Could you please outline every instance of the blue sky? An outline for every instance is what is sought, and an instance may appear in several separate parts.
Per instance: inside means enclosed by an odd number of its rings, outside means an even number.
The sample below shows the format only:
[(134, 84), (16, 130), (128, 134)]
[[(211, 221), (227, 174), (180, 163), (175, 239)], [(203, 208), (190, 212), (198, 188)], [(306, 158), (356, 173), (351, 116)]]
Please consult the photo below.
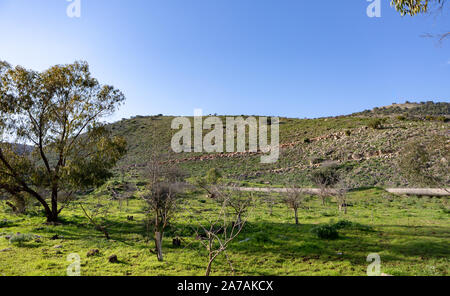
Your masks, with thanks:
[(425, 33), (440, 33), (450, 30), (449, 12), (439, 16), (400, 17), (389, 5), (390, 0), (382, 0), (382, 18), (368, 18), (365, 10), (370, 3), (365, 0), (327, 1), (279, 0), (82, 0), (81, 18), (68, 18), (66, 8), (70, 3), (65, 0), (0, 0), (0, 59), (41, 71), (52, 65), (68, 63), (78, 60), (88, 61), (95, 76), (103, 83), (111, 84), (123, 91), (127, 97), (127, 101), (114, 118), (153, 114), (192, 115), (194, 108), (202, 108), (204, 113), (266, 115), (297, 117), (316, 117), (346, 114), (396, 102), (430, 100), (450, 101), (450, 40), (439, 46), (435, 40), (419, 37)]

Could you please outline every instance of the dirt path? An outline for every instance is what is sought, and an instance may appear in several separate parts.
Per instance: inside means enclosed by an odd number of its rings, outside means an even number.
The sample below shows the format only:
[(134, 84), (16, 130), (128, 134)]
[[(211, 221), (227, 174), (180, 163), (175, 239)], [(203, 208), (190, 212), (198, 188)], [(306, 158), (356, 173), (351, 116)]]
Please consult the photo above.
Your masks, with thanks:
[[(390, 193), (398, 195), (409, 195), (430, 196), (450, 196), (450, 188), (446, 189), (424, 188), (386, 188), (385, 190)], [(263, 192), (282, 193), (287, 192), (288, 188), (277, 188), (263, 187), (259, 188), (253, 187), (255, 188), (249, 187), (240, 187), (239, 189), (243, 191), (250, 192)], [(320, 190), (316, 188), (299, 188), (298, 190), (306, 194), (316, 195), (320, 193)], [(330, 188), (330, 193), (334, 193), (336, 191)]]

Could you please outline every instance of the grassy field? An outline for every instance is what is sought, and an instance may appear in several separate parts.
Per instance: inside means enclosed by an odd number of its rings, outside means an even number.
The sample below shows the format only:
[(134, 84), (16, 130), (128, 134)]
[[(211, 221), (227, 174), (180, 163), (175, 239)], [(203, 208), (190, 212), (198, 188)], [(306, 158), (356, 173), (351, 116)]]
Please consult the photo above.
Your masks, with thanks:
[[(390, 195), (381, 189), (372, 188), (349, 193), (350, 206), (346, 215), (340, 213), (332, 199), (324, 207), (317, 198), (311, 198), (300, 212), (300, 225), (294, 225), (293, 211), (281, 203), (275, 204), (271, 216), (266, 196), (256, 196), (256, 201), (245, 229), (229, 247), (229, 254), (238, 275), (366, 275), (367, 265), (366, 258), (369, 253), (378, 253), (381, 257), (381, 272), (393, 275), (447, 275), (450, 268), (450, 224), (449, 213), (443, 205), (445, 198), (411, 197), (402, 197)], [(144, 202), (137, 197), (121, 207), (117, 201), (108, 201), (106, 205), (109, 210), (103, 222), (107, 225), (111, 236), (109, 241), (87, 221), (78, 205), (74, 203), (64, 210), (61, 215), (62, 225), (52, 226), (43, 224), (44, 220), (39, 208), (31, 209), (26, 216), (16, 216), (9, 213), (7, 207), (2, 204), (0, 208), (0, 275), (16, 276), (25, 275), (65, 275), (68, 265), (67, 256), (73, 252), (81, 256), (81, 274), (86, 276), (115, 275), (178, 275), (204, 275), (207, 263), (206, 251), (200, 247), (191, 226), (198, 222), (182, 210), (173, 221), (165, 236), (163, 249), (165, 262), (158, 262), (155, 255), (149, 251), (155, 247), (145, 227)], [(198, 192), (187, 192), (182, 207), (196, 210), (200, 215), (217, 212), (217, 204)], [(343, 219), (353, 222), (355, 226), (339, 230), (339, 238), (332, 240), (321, 239), (311, 232), (311, 228), (323, 223), (335, 223)], [(213, 266), (213, 275), (233, 275), (224, 256), (220, 256)], [(33, 240), (20, 244), (11, 244), (6, 237), (18, 233), (37, 235)], [(182, 237), (182, 247), (171, 246), (173, 237)], [(93, 195), (83, 199), (94, 205), (100, 201)], [(117, 255), (119, 263), (108, 263), (108, 257), (113, 254)], [(88, 257), (87, 252), (96, 248), (101, 252), (95, 256)], [(271, 198), (280, 201), (282, 197), (274, 194)], [(128, 216), (133, 216), (133, 221), (128, 220)]]

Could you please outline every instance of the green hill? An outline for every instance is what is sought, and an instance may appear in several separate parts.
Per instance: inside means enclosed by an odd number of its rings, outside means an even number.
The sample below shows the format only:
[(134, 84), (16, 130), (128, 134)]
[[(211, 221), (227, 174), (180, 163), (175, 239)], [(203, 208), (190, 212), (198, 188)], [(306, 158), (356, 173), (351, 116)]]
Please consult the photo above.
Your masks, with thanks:
[[(279, 161), (273, 164), (260, 164), (260, 155), (220, 153), (211, 154), (205, 153), (172, 153), (170, 147), (172, 135), (178, 131), (170, 129), (173, 116), (140, 116), (114, 123), (110, 127), (115, 134), (125, 137), (129, 145), (129, 152), (118, 165), (128, 170), (144, 165), (153, 151), (158, 150), (170, 152), (179, 165), (191, 175), (201, 175), (211, 168), (219, 168), (228, 179), (241, 180), (255, 184), (285, 185), (290, 182), (300, 186), (310, 186), (309, 177), (312, 171), (323, 163), (332, 162), (339, 164), (348, 181), (359, 187), (366, 186), (412, 186), (416, 184), (409, 184), (401, 177), (394, 164), (400, 150), (410, 139), (423, 139), (436, 135), (448, 136), (449, 123), (436, 115), (447, 117), (450, 115), (448, 103), (418, 104), (409, 103), (407, 106), (403, 105), (379, 108), (371, 112), (329, 118), (307, 119), (280, 118), (280, 141), (281, 147)], [(380, 129), (369, 128), (374, 115), (382, 118), (383, 122)], [(409, 114), (421, 114), (421, 116), (392, 116), (400, 109)], [(428, 109), (433, 116), (424, 116)], [(380, 110), (390, 110), (384, 116)]]
[(408, 101), (402, 104), (398, 104), (394, 103), (391, 105), (383, 107), (375, 108), (371, 110), (366, 110), (362, 112), (353, 114), (357, 116), (359, 115), (368, 116), (392, 116), (394, 115), (407, 117), (412, 118), (441, 119), (444, 118), (449, 118), (450, 114), (450, 103), (444, 102), (438, 102), (436, 103), (431, 101), (418, 103), (412, 103)]

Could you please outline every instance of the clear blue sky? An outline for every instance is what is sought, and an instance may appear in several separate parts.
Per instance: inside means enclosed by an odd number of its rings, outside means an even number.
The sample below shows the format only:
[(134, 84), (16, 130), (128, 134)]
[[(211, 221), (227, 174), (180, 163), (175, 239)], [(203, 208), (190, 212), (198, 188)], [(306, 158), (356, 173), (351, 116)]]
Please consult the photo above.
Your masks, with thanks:
[(450, 100), (450, 40), (438, 47), (436, 40), (419, 37), (424, 33), (440, 33), (450, 30), (449, 12), (442, 16), (400, 17), (389, 5), (390, 0), (382, 0), (382, 18), (368, 18), (366, 14), (367, 0), (322, 1), (288, 0), (82, 0), (81, 19), (68, 18), (66, 14), (67, 0), (0, 0), (0, 59), (37, 70), (43, 70), (54, 64), (70, 63), (76, 60), (88, 60), (94, 74), (101, 82), (111, 84), (123, 91), (128, 99), (115, 118), (153, 114), (192, 115), (194, 108), (202, 108), (204, 113), (264, 115), (274, 115), (294, 117), (315, 117), (345, 114), (405, 100)]

